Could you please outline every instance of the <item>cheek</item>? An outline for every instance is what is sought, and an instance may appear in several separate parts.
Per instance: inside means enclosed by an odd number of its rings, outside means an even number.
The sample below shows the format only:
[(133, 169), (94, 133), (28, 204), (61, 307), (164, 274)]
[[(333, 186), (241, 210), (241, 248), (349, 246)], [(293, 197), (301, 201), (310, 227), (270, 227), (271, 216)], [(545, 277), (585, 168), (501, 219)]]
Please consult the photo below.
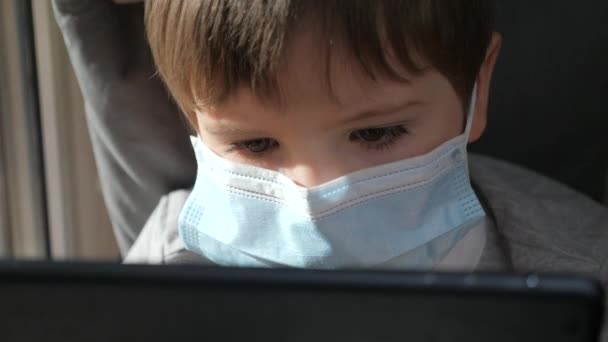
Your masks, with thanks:
[(446, 142), (460, 135), (464, 132), (465, 123), (463, 119), (464, 115), (459, 109), (452, 109), (451, 111), (445, 110), (434, 115), (431, 113), (410, 127), (410, 133), (397, 143), (391, 152), (385, 154), (379, 158), (390, 159), (388, 162), (420, 156), (430, 152)]
[(417, 152), (415, 148), (416, 142), (412, 135), (403, 135), (391, 145), (382, 148), (366, 147), (362, 144), (350, 142), (344, 145), (339, 154), (344, 161), (350, 163), (352, 171), (368, 168), (397, 161), (415, 156)]
[(428, 153), (442, 144), (464, 133), (466, 123), (464, 117), (464, 113), (457, 107), (453, 108), (447, 108), (439, 114), (435, 116), (434, 120), (425, 129), (424, 138), (420, 140), (420, 144), (418, 152), (420, 154)]
[(208, 135), (203, 133), (199, 133), (199, 138), (201, 142), (217, 155), (222, 156), (224, 153), (225, 148), (225, 144), (223, 144), (216, 140), (209, 137), (211, 136)]

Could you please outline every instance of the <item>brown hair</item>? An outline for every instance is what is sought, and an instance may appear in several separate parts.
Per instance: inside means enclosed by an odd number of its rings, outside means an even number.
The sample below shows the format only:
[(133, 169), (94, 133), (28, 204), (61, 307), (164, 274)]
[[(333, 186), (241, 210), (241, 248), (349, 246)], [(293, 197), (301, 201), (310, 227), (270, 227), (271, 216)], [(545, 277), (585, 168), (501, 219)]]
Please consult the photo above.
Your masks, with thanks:
[(262, 97), (277, 93), (276, 74), (286, 41), (294, 27), (306, 20), (308, 24), (318, 22), (328, 37), (339, 37), (356, 58), (364, 70), (373, 78), (380, 74), (401, 78), (387, 61), (387, 47), (393, 51), (399, 62), (410, 72), (419, 73), (425, 70), (414, 56), (418, 56), (440, 72), (452, 83), (463, 103), (467, 102), (491, 38), (494, 23), (493, 0), (155, 0), (146, 2), (145, 20), (148, 39), (159, 72), (180, 107), (192, 122), (195, 109), (220, 102), (240, 86), (246, 86)]

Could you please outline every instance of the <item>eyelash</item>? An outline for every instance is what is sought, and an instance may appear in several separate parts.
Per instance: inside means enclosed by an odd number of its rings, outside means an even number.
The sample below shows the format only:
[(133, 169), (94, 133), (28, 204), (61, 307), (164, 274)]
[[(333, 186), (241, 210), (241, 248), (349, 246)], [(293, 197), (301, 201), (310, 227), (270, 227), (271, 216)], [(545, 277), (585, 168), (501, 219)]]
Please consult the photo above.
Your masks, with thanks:
[[(249, 140), (236, 142), (229, 145), (226, 153), (238, 151), (245, 151), (248, 157), (258, 158), (270, 152), (274, 149), (278, 147), (279, 145), (277, 141), (271, 138), (260, 138), (256, 139)], [(251, 148), (250, 144), (257, 142), (262, 142), (261, 141), (270, 142), (270, 148), (263, 151), (257, 152), (251, 151), (250, 148)]]
[[(357, 141), (361, 144), (368, 149), (383, 150), (390, 148), (403, 136), (410, 133), (409, 132), (405, 125), (399, 125), (395, 126), (385, 127), (370, 128), (357, 130), (352, 132), (349, 136), (349, 141)], [(361, 133), (365, 131), (371, 131), (373, 130), (383, 130), (383, 136), (379, 138), (379, 141), (366, 141), (361, 137)]]
[[(410, 133), (409, 132), (405, 125), (397, 125), (397, 126), (369, 128), (356, 130), (349, 134), (349, 141), (356, 141), (364, 147), (368, 149), (381, 150), (389, 149), (403, 136)], [(275, 140), (271, 138), (258, 138), (260, 139), (255, 139), (236, 142), (229, 145), (225, 152), (228, 153), (236, 151), (245, 151), (248, 157), (259, 158), (279, 147), (279, 143)], [(362, 136), (365, 132), (370, 133), (373, 131), (380, 131), (381, 135), (376, 141), (366, 141)], [(270, 145), (266, 148), (259, 152), (251, 151), (251, 144), (256, 143), (261, 143), (263, 142)]]

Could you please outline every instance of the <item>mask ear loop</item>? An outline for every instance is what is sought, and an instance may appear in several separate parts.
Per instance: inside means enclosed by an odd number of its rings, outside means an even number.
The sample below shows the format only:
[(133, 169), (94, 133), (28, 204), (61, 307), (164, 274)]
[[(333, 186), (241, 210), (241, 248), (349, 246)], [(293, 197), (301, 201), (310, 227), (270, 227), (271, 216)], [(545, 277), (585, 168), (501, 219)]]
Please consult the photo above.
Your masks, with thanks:
[(472, 92), (469, 104), (468, 103), (467, 118), (464, 134), (468, 141), (470, 133), (472, 127), (473, 119), (475, 113), (477, 94), (477, 83), (475, 83)]
[(465, 139), (463, 150), (465, 153), (465, 161), (466, 175), (468, 179), (469, 177), (469, 182), (471, 182), (469, 171), (468, 155), (467, 151), (469, 135), (472, 128), (473, 118), (475, 113), (477, 94), (477, 84), (476, 81), (473, 87), (469, 105), (468, 104), (467, 117), (466, 124), (464, 133)]

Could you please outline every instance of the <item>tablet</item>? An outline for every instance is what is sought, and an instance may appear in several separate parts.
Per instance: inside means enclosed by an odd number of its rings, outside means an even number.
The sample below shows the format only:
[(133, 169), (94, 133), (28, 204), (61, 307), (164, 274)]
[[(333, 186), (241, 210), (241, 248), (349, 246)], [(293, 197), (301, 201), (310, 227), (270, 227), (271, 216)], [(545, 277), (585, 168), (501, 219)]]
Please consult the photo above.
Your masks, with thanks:
[(283, 269), (249, 269), (191, 266), (159, 266), (80, 263), (0, 262), (0, 337), (2, 341), (105, 341), (164, 341), (304, 341), (308, 342), (365, 341), (519, 341), (586, 342), (597, 341), (602, 317), (602, 290), (595, 281), (579, 277), (535, 274), (530, 275), (349, 271), (322, 271)]

